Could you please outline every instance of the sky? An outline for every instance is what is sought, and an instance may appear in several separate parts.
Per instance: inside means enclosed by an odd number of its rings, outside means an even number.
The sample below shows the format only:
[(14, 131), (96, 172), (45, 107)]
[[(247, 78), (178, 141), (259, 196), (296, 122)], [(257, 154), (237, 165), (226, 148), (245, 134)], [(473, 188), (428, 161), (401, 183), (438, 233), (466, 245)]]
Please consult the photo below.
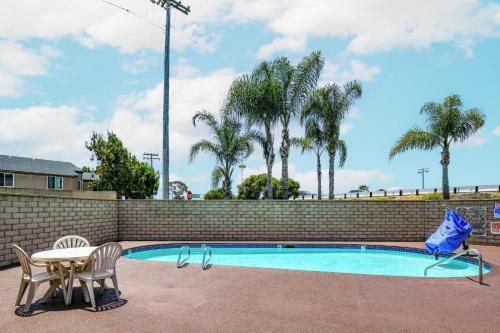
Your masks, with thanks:
[[(193, 192), (202, 194), (210, 189), (210, 175), (215, 163), (212, 157), (202, 154), (190, 164), (188, 158), (190, 145), (210, 135), (202, 125), (194, 129), (191, 119), (196, 111), (203, 110), (218, 113), (232, 80), (249, 71), (261, 61), (285, 55), (294, 63), (314, 50), (322, 50), (326, 62), (318, 85), (360, 79), (364, 94), (356, 103), (342, 127), (342, 135), (348, 146), (348, 157), (345, 166), (336, 172), (336, 193), (343, 193), (366, 183), (372, 189), (418, 188), (422, 183), (416, 169), (429, 168), (425, 187), (439, 187), (441, 182), (440, 152), (409, 151), (389, 161), (388, 152), (397, 139), (413, 125), (426, 125), (418, 110), (427, 101), (441, 102), (449, 94), (461, 95), (465, 108), (479, 107), (487, 116), (486, 124), (478, 133), (465, 142), (455, 145), (451, 151), (450, 186), (500, 184), (500, 168), (500, 2), (472, 0), (310, 0), (184, 0), (191, 10), (188, 16), (173, 10), (170, 91), (170, 138), (171, 180), (183, 180)], [(76, 1), (58, 0), (34, 1), (2, 0), (0, 11), (0, 154), (70, 161), (78, 166), (93, 165), (85, 145), (93, 131), (104, 133), (108, 130), (115, 132), (135, 156), (141, 157), (143, 152), (161, 153), (161, 139), (163, 72), (163, 38), (164, 10), (146, 0), (111, 0), (113, 4), (126, 8), (127, 12), (101, 0)], [(290, 177), (299, 181), (303, 190), (316, 192), (315, 156), (295, 149), (291, 153), (289, 163)], [(265, 171), (265, 162), (259, 149), (246, 162), (245, 176)], [(322, 157), (323, 173), (323, 192), (327, 191), (327, 155)], [(275, 177), (281, 176), (281, 162), (276, 149)], [(303, 136), (303, 131), (296, 122), (291, 128), (292, 136)], [(276, 148), (280, 143), (280, 128), (276, 127)], [(240, 170), (236, 169), (234, 185), (240, 183)]]

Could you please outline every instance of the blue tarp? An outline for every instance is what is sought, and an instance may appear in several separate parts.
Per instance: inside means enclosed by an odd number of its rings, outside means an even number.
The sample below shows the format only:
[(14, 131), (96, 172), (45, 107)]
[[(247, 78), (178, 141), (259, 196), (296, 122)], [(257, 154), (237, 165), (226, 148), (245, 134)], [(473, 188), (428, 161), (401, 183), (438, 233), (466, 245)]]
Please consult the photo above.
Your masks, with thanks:
[(443, 222), (436, 231), (428, 239), (425, 243), (428, 250), (431, 254), (448, 254), (456, 250), (469, 235), (472, 230), (472, 227), (467, 220), (466, 220), (456, 212), (451, 209), (447, 212)]

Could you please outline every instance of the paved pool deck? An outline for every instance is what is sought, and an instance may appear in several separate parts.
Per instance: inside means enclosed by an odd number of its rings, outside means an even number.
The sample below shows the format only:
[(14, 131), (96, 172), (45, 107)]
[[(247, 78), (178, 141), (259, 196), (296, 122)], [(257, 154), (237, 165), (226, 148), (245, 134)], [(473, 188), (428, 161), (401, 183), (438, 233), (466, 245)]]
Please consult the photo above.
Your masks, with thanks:
[[(66, 308), (61, 296), (45, 304), (35, 304), (31, 313), (26, 314), (14, 305), (21, 273), (19, 266), (0, 269), (0, 332), (250, 332), (500, 332), (500, 247), (473, 246), (481, 251), (486, 261), (492, 265), (493, 271), (485, 275), (485, 285), (479, 285), (476, 278), (421, 278), (377, 276), (219, 266), (203, 271), (196, 264), (177, 270), (174, 263), (140, 261), (121, 258), (117, 267), (122, 298), (116, 301), (112, 289), (97, 300), (98, 308), (97, 312), (83, 302), (80, 287), (76, 288), (72, 305)], [(123, 248), (167, 242), (122, 242)], [(363, 243), (370, 244), (422, 247), (422, 243)], [(42, 295), (46, 286), (42, 286), (36, 299)]]

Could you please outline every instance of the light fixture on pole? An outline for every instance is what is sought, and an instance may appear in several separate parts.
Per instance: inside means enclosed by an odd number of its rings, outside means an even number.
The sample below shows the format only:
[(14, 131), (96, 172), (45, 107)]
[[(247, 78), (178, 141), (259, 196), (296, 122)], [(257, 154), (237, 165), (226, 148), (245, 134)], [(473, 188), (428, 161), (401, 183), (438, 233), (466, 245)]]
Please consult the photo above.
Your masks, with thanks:
[(241, 171), (241, 183), (243, 183), (244, 176), (243, 172), (244, 174), (244, 170), (246, 167), (246, 165), (242, 164), (240, 165), (239, 166), (239, 167)]

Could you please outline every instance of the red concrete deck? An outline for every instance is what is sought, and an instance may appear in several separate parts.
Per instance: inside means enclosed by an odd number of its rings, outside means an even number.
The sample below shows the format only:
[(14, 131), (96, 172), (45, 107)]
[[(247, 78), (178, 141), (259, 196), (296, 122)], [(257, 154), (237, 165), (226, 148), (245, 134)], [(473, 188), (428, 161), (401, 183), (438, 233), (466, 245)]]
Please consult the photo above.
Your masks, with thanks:
[[(419, 278), (375, 276), (215, 266), (204, 272), (199, 266), (191, 265), (181, 270), (175, 269), (175, 264), (121, 259), (118, 264), (118, 277), (123, 298), (115, 302), (112, 289), (98, 299), (99, 311), (95, 312), (84, 303), (78, 287), (75, 293), (71, 307), (63, 306), (61, 297), (46, 304), (35, 304), (33, 313), (25, 315), (14, 306), (21, 271), (18, 266), (0, 270), (0, 332), (7, 332), (255, 332), (500, 332), (500, 247), (476, 246), (493, 267), (493, 272), (485, 275), (486, 286), (466, 278)], [(402, 246), (422, 246), (416, 243), (389, 243)], [(125, 247), (146, 243), (123, 242)], [(38, 296), (44, 292), (42, 286)]]

